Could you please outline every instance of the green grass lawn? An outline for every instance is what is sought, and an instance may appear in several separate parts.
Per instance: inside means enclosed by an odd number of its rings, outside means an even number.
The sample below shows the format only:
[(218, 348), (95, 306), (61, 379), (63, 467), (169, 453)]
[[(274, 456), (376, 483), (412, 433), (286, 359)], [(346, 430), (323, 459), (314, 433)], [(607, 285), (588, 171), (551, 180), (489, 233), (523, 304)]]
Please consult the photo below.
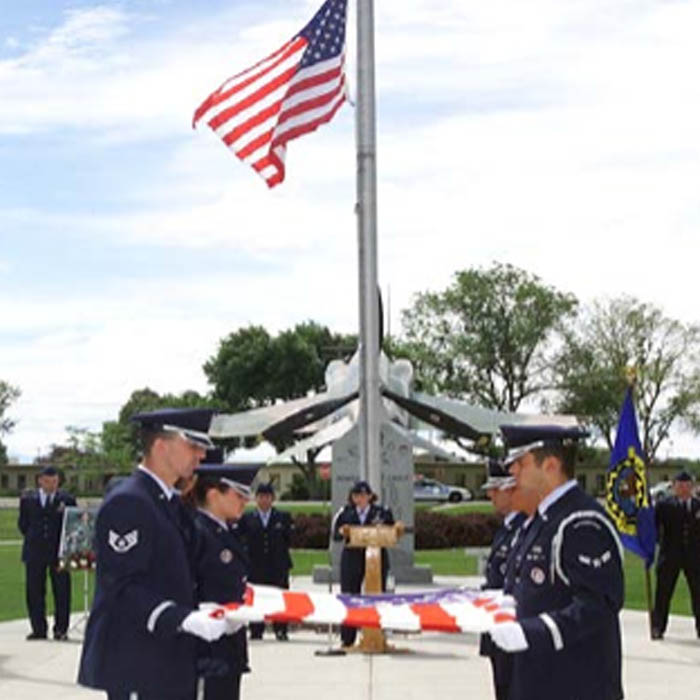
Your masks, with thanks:
[(7, 540), (14, 540), (21, 539), (21, 535), (17, 528), (18, 508), (10, 508), (6, 509), (2, 508), (0, 511), (0, 541)]

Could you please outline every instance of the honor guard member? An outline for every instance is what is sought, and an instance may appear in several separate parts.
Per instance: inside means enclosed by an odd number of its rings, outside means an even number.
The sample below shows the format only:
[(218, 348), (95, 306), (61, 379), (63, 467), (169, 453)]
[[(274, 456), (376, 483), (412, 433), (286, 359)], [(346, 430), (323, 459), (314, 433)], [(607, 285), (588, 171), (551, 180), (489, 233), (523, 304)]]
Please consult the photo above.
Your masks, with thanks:
[[(203, 463), (195, 470), (196, 480), (186, 498), (196, 509), (193, 517), (196, 531), (194, 558), (197, 598), (200, 603), (218, 603), (243, 602), (249, 567), (247, 554), (233, 524), (241, 518), (246, 504), (252, 496), (251, 485), (259, 467), (216, 463)], [(205, 700), (238, 700), (240, 693), (241, 674), (249, 672), (245, 626), (241, 624), (239, 630), (210, 644), (199, 643), (198, 673), (203, 680)]]
[(55, 640), (66, 640), (69, 624), (71, 589), (69, 571), (58, 569), (58, 552), (65, 508), (77, 505), (73, 496), (59, 489), (59, 473), (54, 467), (48, 466), (39, 471), (38, 488), (24, 493), (20, 499), (18, 527), (23, 536), (22, 560), (25, 565), (25, 582), (26, 600), (32, 632), (25, 638), (29, 640), (47, 639), (46, 604), (46, 578), (48, 570), (54, 601), (54, 618), (53, 635)]
[(692, 608), (695, 619), (696, 634), (700, 639), (700, 500), (693, 496), (693, 478), (687, 471), (680, 471), (673, 479), (674, 496), (659, 502), (655, 507), (655, 515), (659, 549), (656, 571), (656, 585), (655, 603), (652, 618), (652, 639), (662, 639), (667, 626), (670, 602), (680, 571), (684, 572), (690, 591)]
[[(343, 526), (394, 524), (394, 519), (391, 510), (375, 503), (376, 498), (368, 482), (363, 480), (356, 482), (350, 490), (347, 503), (334, 517), (332, 526), (333, 540), (343, 541)], [(346, 546), (342, 549), (340, 568), (341, 593), (360, 593), (365, 574), (365, 548), (351, 548)], [(341, 626), (341, 640), (344, 647), (351, 647), (355, 642), (357, 631), (355, 627)], [(385, 548), (381, 549), (382, 590), (386, 590), (386, 583), (389, 566), (388, 555)]]
[[(503, 589), (507, 564), (514, 541), (526, 516), (513, 508), (512, 498), (515, 481), (502, 461), (497, 459), (490, 459), (487, 466), (487, 480), (482, 487), (486, 492), (495, 509), (504, 518), (502, 527), (495, 533), (491, 549), (486, 565), (484, 589)], [(496, 700), (507, 700), (510, 685), (512, 657), (493, 644), (489, 634), (482, 634), (480, 641), (480, 655), (489, 657), (491, 661)]]
[(213, 411), (206, 409), (164, 409), (135, 415), (131, 419), (140, 426), (144, 454), (143, 461), (134, 473), (115, 487), (105, 498), (96, 518), (96, 547), (97, 563), (95, 596), (85, 635), (78, 680), (80, 684), (106, 691), (109, 700), (193, 700), (196, 690), (196, 637), (213, 642), (229, 630), (225, 619), (213, 619), (207, 612), (196, 610), (195, 583), (190, 567), (190, 553), (183, 529), (184, 509), (173, 486), (180, 479), (189, 479), (211, 443), (207, 433)]
[(578, 440), (586, 435), (580, 428), (518, 425), (501, 427), (512, 463), (509, 469), (516, 479), (515, 493), (522, 489), (539, 498), (539, 505), (521, 541), (516, 544), (506, 576), (505, 587), (516, 599), (517, 621), (498, 624), (490, 633), (494, 643), (514, 656), (509, 700), (620, 700), (623, 696), (621, 680), (621, 649), (619, 615), (624, 596), (621, 546), (616, 531), (599, 504), (579, 487), (574, 477), (575, 448)]
[[(293, 528), (292, 516), (273, 507), (274, 489), (271, 483), (260, 483), (255, 490), (256, 509), (243, 515), (238, 524), (238, 532), (246, 544), (250, 563), (250, 574), (249, 579), (251, 583), (269, 585), (289, 589), (289, 573), (293, 565), (290, 553), (291, 539)], [(288, 641), (288, 627), (286, 623), (274, 622), (273, 628), (277, 641)], [(250, 623), (250, 639), (262, 639), (265, 623)]]

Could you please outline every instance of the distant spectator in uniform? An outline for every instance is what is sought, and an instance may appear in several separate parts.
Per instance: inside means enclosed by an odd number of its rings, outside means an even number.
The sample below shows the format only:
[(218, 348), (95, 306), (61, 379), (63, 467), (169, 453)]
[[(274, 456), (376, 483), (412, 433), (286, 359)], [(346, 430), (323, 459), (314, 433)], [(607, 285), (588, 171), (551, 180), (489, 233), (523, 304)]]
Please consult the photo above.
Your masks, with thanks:
[[(196, 480), (186, 498), (195, 505), (194, 522), (196, 533), (194, 551), (195, 580), (198, 601), (220, 603), (243, 602), (249, 568), (249, 561), (244, 547), (232, 523), (239, 520), (252, 494), (250, 486), (259, 468), (212, 462), (202, 464), (195, 470)], [(241, 675), (249, 671), (246, 631), (243, 626), (239, 631), (209, 644), (199, 643), (198, 674), (204, 678), (204, 700), (238, 700), (240, 693)]]
[(616, 530), (600, 505), (580, 488), (574, 476), (576, 444), (586, 433), (579, 428), (544, 425), (509, 425), (500, 428), (509, 451), (510, 471), (516, 479), (515, 493), (524, 489), (530, 502), (540, 500), (531, 522), (515, 547), (506, 572), (505, 589), (515, 597), (517, 621), (498, 623), (489, 634), (496, 645), (512, 655), (513, 667), (508, 700), (620, 700), (623, 696), (621, 672), (621, 643), (619, 615), (624, 599), (622, 551)]
[[(246, 545), (250, 562), (250, 572), (249, 579), (251, 583), (269, 585), (289, 589), (289, 573), (293, 565), (290, 552), (293, 523), (290, 515), (273, 507), (275, 493), (271, 483), (262, 483), (257, 486), (255, 495), (256, 507), (253, 511), (247, 512), (240, 519), (237, 530)], [(273, 628), (277, 641), (288, 641), (288, 624), (275, 621)], [(262, 639), (265, 623), (250, 623), (250, 639)]]
[(59, 489), (59, 473), (54, 467), (48, 466), (39, 471), (38, 488), (24, 493), (20, 500), (18, 527), (23, 536), (22, 560), (25, 565), (25, 584), (26, 600), (32, 632), (27, 635), (28, 640), (47, 639), (46, 600), (46, 576), (49, 572), (54, 603), (54, 616), (53, 635), (55, 640), (67, 640), (70, 615), (71, 587), (69, 571), (58, 569), (58, 552), (65, 508), (76, 505), (75, 497)]
[(655, 507), (655, 515), (659, 549), (656, 571), (656, 585), (655, 602), (652, 620), (652, 639), (662, 640), (666, 630), (671, 600), (679, 574), (682, 570), (689, 586), (693, 613), (695, 618), (696, 635), (700, 638), (700, 500), (693, 495), (693, 477), (686, 471), (680, 471), (673, 479), (674, 496), (658, 502)]
[[(486, 566), (484, 589), (503, 589), (508, 561), (520, 528), (526, 517), (524, 513), (517, 511), (513, 504), (513, 497), (515, 482), (504, 462), (498, 459), (490, 459), (487, 465), (487, 480), (483, 486), (497, 513), (503, 517), (503, 524), (495, 534)], [(495, 694), (496, 700), (507, 700), (509, 692), (512, 669), (512, 656), (501, 650), (494, 644), (488, 634), (482, 634), (480, 641), (480, 655), (489, 657), (491, 662)]]
[[(376, 503), (376, 497), (367, 481), (361, 480), (356, 482), (350, 490), (347, 503), (334, 517), (332, 525), (332, 536), (337, 541), (343, 541), (343, 526), (394, 524), (394, 519), (391, 510)], [(361, 593), (365, 574), (365, 548), (352, 548), (345, 546), (341, 554), (340, 575), (341, 593)], [(344, 647), (351, 647), (355, 642), (357, 631), (355, 627), (341, 626), (341, 640)], [(382, 591), (386, 590), (386, 586), (389, 564), (386, 548), (381, 549), (381, 567)]]
[(207, 433), (213, 411), (205, 409), (164, 409), (136, 415), (131, 419), (140, 426), (144, 457), (136, 471), (110, 491), (98, 512), (96, 522), (97, 580), (94, 600), (86, 631), (79, 671), (79, 684), (106, 691), (109, 700), (194, 700), (196, 692), (197, 638), (210, 642), (236, 630), (224, 619), (213, 619), (208, 612), (197, 610), (194, 575), (191, 570), (190, 523), (173, 485), (180, 479), (189, 479), (212, 443)]

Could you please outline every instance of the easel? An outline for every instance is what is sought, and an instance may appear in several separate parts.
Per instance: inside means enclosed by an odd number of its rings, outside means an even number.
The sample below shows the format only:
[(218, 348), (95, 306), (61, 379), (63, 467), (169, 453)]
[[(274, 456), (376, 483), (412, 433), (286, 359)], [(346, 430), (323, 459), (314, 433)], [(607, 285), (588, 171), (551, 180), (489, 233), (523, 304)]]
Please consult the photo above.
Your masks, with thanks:
[[(365, 567), (364, 590), (365, 594), (382, 594), (381, 549), (395, 546), (405, 530), (403, 523), (398, 522), (392, 525), (358, 526), (345, 525), (341, 528), (341, 532), (346, 541), (346, 546), (353, 548), (365, 548)], [(378, 654), (396, 652), (396, 648), (388, 644), (383, 630), (374, 628), (362, 628), (360, 643), (346, 650), (350, 653)]]
[(89, 568), (83, 568), (83, 608), (77, 620), (70, 626), (69, 631), (71, 632), (79, 629), (86, 624), (90, 614), (89, 605)]

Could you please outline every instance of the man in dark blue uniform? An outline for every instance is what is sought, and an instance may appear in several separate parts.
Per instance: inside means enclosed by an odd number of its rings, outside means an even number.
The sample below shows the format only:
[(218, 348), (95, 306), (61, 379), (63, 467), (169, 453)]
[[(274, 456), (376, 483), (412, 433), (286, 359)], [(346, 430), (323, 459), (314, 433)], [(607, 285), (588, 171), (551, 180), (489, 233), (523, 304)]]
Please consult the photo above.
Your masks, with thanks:
[(58, 569), (58, 551), (65, 507), (77, 505), (71, 494), (58, 489), (59, 473), (54, 467), (49, 466), (42, 469), (38, 477), (38, 488), (24, 493), (20, 500), (18, 527), (23, 536), (22, 560), (25, 565), (25, 580), (26, 600), (32, 632), (27, 636), (28, 640), (47, 639), (46, 606), (46, 576), (48, 570), (54, 601), (54, 618), (53, 635), (56, 640), (66, 640), (69, 624), (71, 591), (69, 571)]
[[(391, 510), (376, 503), (374, 495), (368, 482), (361, 479), (355, 483), (350, 491), (347, 504), (335, 514), (331, 527), (332, 535), (335, 541), (344, 541), (343, 526), (394, 524), (394, 519)], [(345, 546), (342, 550), (340, 568), (341, 593), (360, 593), (365, 575), (365, 548), (353, 548)], [(355, 642), (357, 631), (356, 627), (341, 626), (341, 639), (343, 647), (351, 647)], [(385, 590), (389, 566), (387, 550), (382, 547), (381, 558), (382, 590)]]
[[(289, 589), (289, 573), (293, 565), (290, 553), (291, 538), (293, 529), (293, 523), (290, 515), (273, 507), (274, 495), (273, 485), (261, 482), (256, 489), (256, 509), (243, 515), (238, 524), (237, 530), (246, 545), (250, 562), (250, 572), (249, 579), (251, 583), (276, 586), (285, 589)], [(274, 622), (273, 628), (277, 641), (288, 641), (287, 623)], [(261, 639), (264, 631), (264, 623), (250, 623), (250, 639)]]
[[(251, 484), (258, 470), (257, 466), (212, 463), (201, 464), (195, 471), (197, 481), (184, 498), (197, 508), (193, 514), (196, 533), (194, 552), (194, 567), (198, 602), (217, 603), (243, 602), (249, 568), (248, 556), (233, 524), (240, 519), (246, 504), (251, 497)], [(238, 700), (240, 693), (241, 675), (249, 671), (245, 626), (241, 625), (241, 630), (210, 644), (199, 643), (198, 673), (204, 680), (204, 700)]]
[(539, 505), (521, 541), (516, 544), (506, 576), (505, 587), (516, 599), (517, 621), (498, 624), (490, 633), (494, 643), (513, 656), (513, 669), (509, 700), (620, 700), (623, 696), (621, 680), (621, 649), (619, 615), (624, 597), (621, 545), (614, 527), (599, 504), (581, 490), (574, 477), (575, 450), (577, 441), (586, 435), (580, 428), (518, 425), (501, 427), (512, 463), (509, 471), (516, 477), (516, 491), (523, 490), (539, 498)]
[(211, 443), (207, 433), (213, 411), (202, 409), (165, 409), (136, 415), (131, 418), (141, 426), (144, 457), (137, 470), (109, 493), (98, 512), (96, 526), (97, 579), (94, 601), (86, 632), (79, 672), (79, 684), (107, 691), (109, 700), (193, 700), (196, 690), (196, 638), (213, 641), (230, 631), (225, 619), (213, 619), (207, 612), (196, 610), (195, 584), (191, 569), (191, 552), (183, 507), (173, 487), (179, 479), (189, 479)]
[[(487, 480), (483, 487), (497, 512), (504, 518), (503, 524), (495, 534), (486, 566), (484, 589), (503, 589), (507, 564), (515, 540), (526, 515), (513, 508), (513, 493), (515, 481), (502, 461), (497, 459), (490, 459), (487, 466)], [(480, 641), (480, 655), (489, 657), (491, 661), (496, 700), (507, 700), (509, 691), (512, 668), (512, 656), (503, 651), (494, 644), (488, 634), (483, 634)]]
[(659, 551), (656, 569), (656, 578), (657, 582), (654, 611), (652, 617), (652, 639), (662, 639), (667, 627), (670, 603), (680, 571), (684, 572), (690, 591), (697, 636), (700, 638), (700, 499), (693, 496), (693, 478), (687, 471), (681, 471), (673, 479), (674, 496), (659, 502), (655, 507), (655, 515), (659, 544)]

